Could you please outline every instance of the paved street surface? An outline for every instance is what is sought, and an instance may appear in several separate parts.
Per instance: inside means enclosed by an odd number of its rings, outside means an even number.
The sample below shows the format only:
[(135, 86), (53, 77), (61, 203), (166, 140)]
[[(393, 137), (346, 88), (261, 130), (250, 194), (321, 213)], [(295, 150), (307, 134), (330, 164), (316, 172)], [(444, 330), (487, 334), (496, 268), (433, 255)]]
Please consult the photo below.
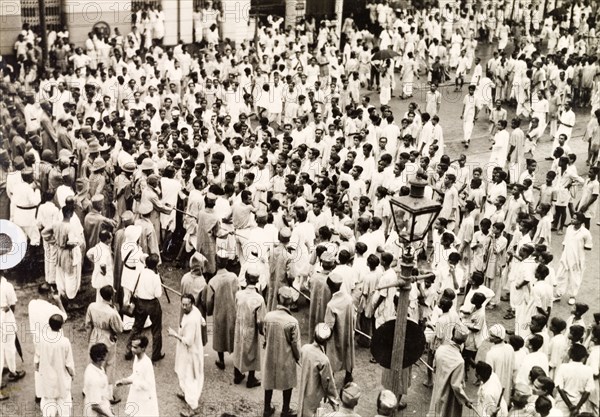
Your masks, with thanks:
[[(262, 388), (246, 389), (245, 384), (233, 385), (233, 369), (231, 358), (226, 356), (226, 371), (221, 371), (215, 366), (216, 354), (210, 349), (213, 341), (209, 340), (205, 350), (205, 384), (200, 407), (202, 416), (220, 416), (224, 411), (241, 416), (262, 416), (263, 392)], [(461, 94), (453, 93), (453, 87), (442, 87), (443, 99), (440, 117), (443, 128), (447, 154), (453, 159), (462, 153), (466, 153), (471, 169), (489, 160), (488, 122), (486, 114), (481, 114), (475, 128), (470, 148), (466, 151), (461, 143), (462, 137), (462, 123), (460, 116), (463, 96), (467, 91), (466, 86)], [(175, 395), (179, 390), (173, 370), (175, 351), (175, 340), (166, 337), (168, 327), (177, 328), (179, 316), (179, 299), (171, 293), (171, 304), (167, 304), (165, 297), (161, 300), (163, 308), (163, 339), (166, 356), (155, 368), (160, 411), (163, 416), (178, 416), (184, 405)], [(24, 350), (25, 362), (18, 365), (29, 374), (17, 384), (9, 385), (10, 400), (0, 405), (3, 416), (38, 416), (42, 414), (34, 402), (32, 341), (25, 328), (21, 328), (19, 335)], [(366, 349), (357, 347), (355, 377), (363, 392), (356, 411), (363, 416), (373, 416), (376, 412), (376, 397), (381, 387), (381, 368), (377, 365), (369, 363), (370, 355)], [(600, 282), (599, 278), (600, 264), (600, 227), (596, 225), (598, 219), (592, 219), (593, 251), (587, 253), (587, 264), (579, 300), (590, 305), (590, 311), (584, 317), (587, 323), (591, 323), (593, 312), (599, 311)], [(82, 416), (82, 374), (89, 360), (84, 354), (86, 347), (85, 332), (80, 332), (83, 322), (82, 312), (70, 317), (65, 326), (65, 332), (73, 344), (77, 374), (72, 391), (75, 404), (74, 416)], [(410, 406), (404, 412), (404, 416), (425, 416), (430, 403), (430, 391), (421, 384), (425, 381), (424, 367), (413, 366), (412, 385), (406, 400)], [(578, 112), (574, 137), (569, 144), (578, 157), (577, 166), (580, 175), (586, 175), (587, 144), (581, 140), (589, 115), (588, 110)], [(26, 322), (27, 304), (31, 298), (38, 295), (35, 287), (18, 289), (17, 319), (23, 326)], [(543, 159), (550, 153), (551, 139), (547, 135), (538, 146), (536, 157), (538, 161), (538, 181), (542, 180), (551, 163)], [(122, 359), (127, 336), (119, 337), (119, 351), (116, 378), (127, 376), (131, 371), (132, 363)], [(502, 319), (508, 303), (501, 303), (500, 308), (487, 313), (488, 323), (503, 323), (507, 329), (514, 329), (514, 320), (509, 321)], [(178, 288), (182, 271), (167, 264), (162, 267), (162, 274), (166, 284)], [(393, 98), (391, 103), (398, 125), (407, 108), (409, 101)], [(554, 266), (556, 269), (562, 246), (562, 237), (553, 235), (552, 252), (555, 257)], [(567, 318), (570, 308), (564, 301), (554, 304), (552, 314)], [(307, 342), (307, 310), (305, 305), (298, 314), (303, 332), (302, 342)], [(412, 100), (424, 108), (424, 99), (427, 88), (424, 84), (415, 94)], [(124, 410), (124, 401), (115, 408), (116, 414), (121, 416), (134, 410)], [(275, 392), (274, 401), (278, 414), (281, 409), (281, 393)], [(471, 376), (467, 392), (475, 399), (476, 389)], [(126, 400), (128, 388), (117, 388), (117, 395)], [(378, 93), (364, 91), (372, 95), (372, 104), (378, 105)], [(339, 388), (344, 375), (340, 373), (335, 377)], [(297, 402), (297, 393), (295, 389), (293, 402)], [(509, 121), (515, 110), (510, 109)], [(89, 276), (83, 285), (89, 285)], [(522, 126), (526, 132), (527, 126), (524, 122)]]

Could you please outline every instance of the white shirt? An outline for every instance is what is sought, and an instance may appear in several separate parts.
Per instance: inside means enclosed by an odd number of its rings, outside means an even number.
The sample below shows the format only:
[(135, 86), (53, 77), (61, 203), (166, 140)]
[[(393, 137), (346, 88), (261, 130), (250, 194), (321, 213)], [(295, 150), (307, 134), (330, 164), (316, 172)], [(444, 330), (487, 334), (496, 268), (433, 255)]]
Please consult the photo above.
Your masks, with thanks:
[(136, 289), (135, 294), (138, 298), (145, 300), (150, 300), (162, 297), (162, 288), (160, 276), (152, 270), (145, 268), (141, 273), (139, 277), (139, 282)]

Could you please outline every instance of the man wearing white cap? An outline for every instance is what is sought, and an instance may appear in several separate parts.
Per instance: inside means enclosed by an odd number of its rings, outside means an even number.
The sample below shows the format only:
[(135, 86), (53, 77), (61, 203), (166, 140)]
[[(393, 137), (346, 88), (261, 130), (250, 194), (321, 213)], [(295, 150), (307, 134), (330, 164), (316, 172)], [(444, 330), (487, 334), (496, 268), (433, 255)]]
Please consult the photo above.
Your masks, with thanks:
[(361, 391), (358, 385), (354, 382), (350, 382), (343, 387), (340, 392), (340, 400), (341, 404), (338, 410), (327, 414), (325, 417), (360, 417), (360, 415), (354, 412), (354, 410), (358, 404), (361, 395)]
[(248, 266), (245, 274), (246, 288), (237, 292), (235, 298), (236, 307), (235, 330), (234, 348), (233, 352), (234, 368), (234, 383), (239, 385), (245, 377), (245, 372), (249, 371), (249, 376), (246, 385), (249, 388), (260, 386), (260, 382), (255, 376), (255, 372), (261, 369), (259, 334), (266, 311), (266, 306), (263, 298), (257, 290), (256, 285), (262, 270), (255, 262), (248, 262)]
[(489, 328), (489, 339), (492, 345), (486, 355), (485, 362), (491, 365), (493, 371), (499, 378), (505, 390), (504, 394), (504, 398), (507, 404), (510, 400), (511, 389), (514, 369), (514, 350), (510, 344), (505, 343), (506, 331), (503, 325), (499, 324), (495, 324)]
[(271, 405), (273, 390), (279, 390), (283, 391), (282, 417), (296, 417), (297, 413), (290, 409), (290, 404), (292, 392), (297, 383), (296, 365), (300, 360), (300, 329), (297, 319), (292, 316), (289, 307), (293, 302), (294, 290), (288, 286), (283, 286), (277, 289), (277, 298), (278, 304), (275, 310), (269, 312), (265, 315), (264, 323), (265, 350), (262, 374), (263, 379), (262, 385), (265, 390), (263, 417), (273, 416), (275, 409)]
[(300, 352), (301, 360), (301, 376), (299, 390), (299, 403), (298, 412), (300, 417), (312, 417), (317, 411), (323, 398), (335, 408), (337, 405), (337, 392), (334, 378), (330, 362), (325, 352), (325, 347), (332, 334), (331, 329), (326, 323), (320, 323), (315, 326), (313, 334), (314, 338), (313, 342), (303, 346)]
[(435, 366), (434, 383), (429, 412), (427, 415), (437, 417), (453, 417), (462, 415), (462, 409), (463, 405), (472, 408), (472, 403), (465, 391), (464, 383), (465, 371), (465, 362), (461, 352), (461, 346), (466, 340), (469, 332), (467, 328), (455, 327), (453, 331), (452, 340), (444, 344), (437, 349), (434, 362)]
[(324, 321), (333, 331), (332, 337), (327, 344), (327, 354), (330, 360), (332, 368), (334, 372), (345, 370), (346, 374), (344, 379), (344, 383), (352, 382), (352, 371), (354, 367), (354, 341), (355, 315), (352, 296), (341, 288), (345, 277), (337, 273), (333, 272), (328, 277), (327, 284), (332, 294), (332, 298), (327, 305)]
[(392, 416), (396, 410), (398, 406), (398, 402), (395, 394), (391, 391), (386, 389), (381, 391), (378, 396), (377, 401), (377, 415), (374, 417), (381, 417)]
[(213, 315), (213, 348), (218, 354), (218, 359), (215, 363), (220, 370), (225, 370), (224, 356), (224, 352), (232, 353), (234, 350), (234, 340), (236, 320), (236, 294), (239, 288), (237, 276), (226, 269), (228, 260), (228, 254), (224, 251), (218, 251), (216, 259), (216, 265), (217, 271), (214, 277), (208, 282), (206, 293), (206, 306), (208, 315)]

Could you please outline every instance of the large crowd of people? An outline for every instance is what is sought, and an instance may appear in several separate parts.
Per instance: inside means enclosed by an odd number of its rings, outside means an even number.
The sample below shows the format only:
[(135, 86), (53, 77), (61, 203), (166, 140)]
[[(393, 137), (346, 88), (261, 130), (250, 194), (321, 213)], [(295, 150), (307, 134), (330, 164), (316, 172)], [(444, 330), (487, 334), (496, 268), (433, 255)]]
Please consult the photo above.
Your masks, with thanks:
[[(48, 337), (35, 338), (35, 391), (44, 417), (70, 416), (74, 370), (72, 346), (61, 330), (69, 311), (84, 304), (90, 362), (83, 376), (86, 416), (114, 416), (111, 405), (121, 401), (113, 387), (130, 384), (128, 413), (141, 416), (160, 416), (153, 364), (164, 358), (161, 299), (166, 291), (159, 273), (166, 262), (182, 271), (180, 328), (166, 331), (176, 342), (175, 369), (185, 416), (199, 415), (203, 396), (207, 317), (213, 320), (212, 344), (218, 369), (226, 369), (225, 352), (232, 355), (234, 383), (264, 389), (264, 417), (274, 415), (273, 390), (283, 391), (282, 416), (355, 415), (362, 388), (354, 380), (355, 344), (365, 345), (378, 328), (396, 317), (399, 289), (395, 286), (404, 225), (389, 201), (420, 189), (442, 206), (434, 226), (417, 250), (419, 271), (431, 270), (436, 278), (411, 283), (408, 319), (417, 322), (426, 334), (432, 416), (460, 417), (464, 406), (483, 416), (599, 416), (600, 314), (578, 299), (599, 205), (600, 94), (596, 2), (576, 1), (566, 7), (532, 2), (488, 1), (395, 9), (385, 0), (367, 3), (367, 22), (307, 18), (287, 27), (282, 17), (270, 16), (258, 26), (256, 40), (236, 43), (220, 38), (220, 9), (209, 0), (194, 13), (194, 44), (163, 45), (165, 17), (159, 6), (138, 10), (130, 34), (91, 32), (83, 47), (71, 43), (68, 30), (48, 33), (49, 61), (43, 66), (39, 36), (26, 23), (15, 44), (15, 63), (0, 62), (0, 218), (12, 221), (26, 233), (29, 246), (23, 267), (30, 268), (43, 258), (42, 298), (30, 301), (28, 315), (30, 328), (50, 328)], [(445, 148), (443, 86), (464, 92), (461, 114), (464, 149), (471, 147), (474, 125), (489, 125), (489, 163), (475, 167), (467, 153), (449, 156)], [(11, 384), (26, 376), (17, 366), (18, 340), (12, 331), (17, 293), (5, 277), (0, 281), (1, 358)], [(583, 138), (588, 144), (587, 172), (579, 174), (571, 147), (577, 115), (590, 112)], [(406, 399), (384, 389), (377, 398), (377, 415), (386, 416), (406, 406)], [(131, 377), (115, 380), (117, 353), (134, 362)], [(309, 344), (301, 344), (301, 327), (294, 313), (308, 307)], [(424, 109), (410, 99), (417, 85), (427, 87)], [(506, 308), (503, 324), (486, 321), (486, 311)], [(553, 303), (562, 301), (573, 307), (569, 318), (554, 314)], [(465, 384), (472, 377), (478, 385), (477, 397), (467, 395)], [(536, 146), (553, 140), (550, 154), (539, 154)], [(552, 239), (562, 239), (563, 252), (553, 254)], [(130, 331), (126, 345), (117, 347), (119, 333)], [(290, 406), (293, 390), (298, 389), (298, 411)], [(84, 299), (85, 286), (93, 288), (94, 300)], [(537, 166), (542, 160), (553, 161), (545, 173)], [(344, 371), (343, 384), (336, 387), (335, 374)]]

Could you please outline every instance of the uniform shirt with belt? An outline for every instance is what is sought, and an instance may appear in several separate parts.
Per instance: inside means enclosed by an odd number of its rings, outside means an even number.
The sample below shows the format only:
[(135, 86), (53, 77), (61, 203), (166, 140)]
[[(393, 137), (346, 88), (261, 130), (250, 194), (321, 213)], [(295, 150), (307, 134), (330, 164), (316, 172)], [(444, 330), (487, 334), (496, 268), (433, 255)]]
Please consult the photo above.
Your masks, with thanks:
[(137, 287), (135, 291), (135, 296), (142, 300), (151, 300), (160, 298), (162, 295), (162, 287), (160, 277), (157, 273), (149, 269), (145, 269), (140, 273), (139, 281)]

